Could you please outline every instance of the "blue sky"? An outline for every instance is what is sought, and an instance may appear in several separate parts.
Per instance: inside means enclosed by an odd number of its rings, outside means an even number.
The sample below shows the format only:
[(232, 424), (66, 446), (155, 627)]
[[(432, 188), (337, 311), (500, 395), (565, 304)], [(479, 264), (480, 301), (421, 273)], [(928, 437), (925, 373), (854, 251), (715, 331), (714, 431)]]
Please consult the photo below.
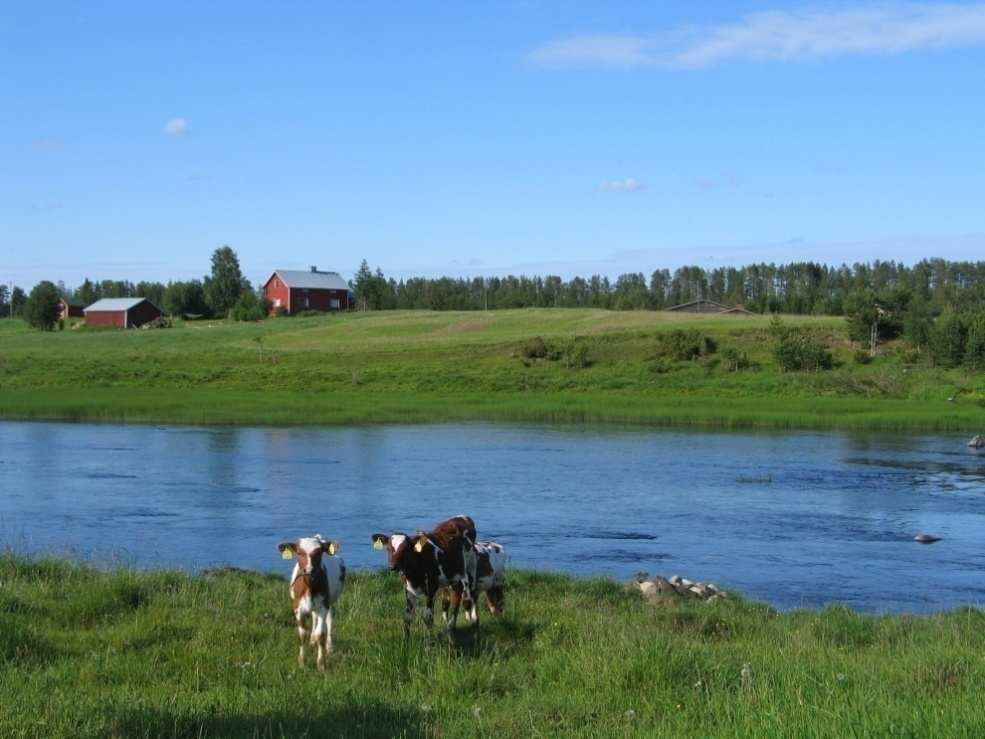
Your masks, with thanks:
[(872, 259), (983, 258), (985, 230), (985, 2), (956, 4), (725, 2), (275, 3), (39, 2), (7, 4), (0, 16), (0, 279), (29, 287), (42, 278), (77, 284), (82, 278), (183, 279), (207, 273), (211, 250), (224, 243), (236, 248), (246, 275), (256, 282), (276, 268), (336, 268), (348, 277), (364, 257), (390, 274), (602, 273), (801, 259), (838, 263)]

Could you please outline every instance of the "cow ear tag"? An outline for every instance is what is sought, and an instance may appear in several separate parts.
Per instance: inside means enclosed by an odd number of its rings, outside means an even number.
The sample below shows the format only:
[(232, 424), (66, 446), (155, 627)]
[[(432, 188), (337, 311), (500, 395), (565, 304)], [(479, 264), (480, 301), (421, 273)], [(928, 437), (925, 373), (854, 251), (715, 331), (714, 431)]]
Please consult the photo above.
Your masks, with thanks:
[(384, 546), (382, 541), (378, 539), (373, 541), (373, 548), (377, 550), (381, 550)]
[(335, 543), (337, 542), (331, 541), (328, 546), (328, 553), (333, 556), (337, 554), (340, 550), (340, 547)]
[(281, 553), (282, 559), (289, 560), (293, 559), (293, 554), (290, 549), (285, 548)]
[(424, 538), (419, 538), (414, 545), (414, 549), (417, 553), (421, 553), (423, 551), (424, 543)]

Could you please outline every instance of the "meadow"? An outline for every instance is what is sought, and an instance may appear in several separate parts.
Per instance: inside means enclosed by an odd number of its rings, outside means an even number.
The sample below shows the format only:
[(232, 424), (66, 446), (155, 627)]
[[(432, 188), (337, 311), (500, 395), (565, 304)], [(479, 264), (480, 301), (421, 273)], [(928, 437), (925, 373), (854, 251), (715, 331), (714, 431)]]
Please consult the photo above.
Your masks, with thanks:
[(403, 637), (401, 587), (395, 576), (379, 572), (351, 574), (336, 617), (335, 646), (326, 673), (296, 666), (296, 640), (285, 577), (238, 570), (222, 570), (193, 575), (172, 571), (97, 570), (55, 559), (30, 559), (0, 554), (0, 735), (70, 737), (186, 737), (731, 736), (980, 736), (985, 723), (985, 705), (979, 700), (985, 672), (985, 613), (970, 608), (932, 616), (860, 615), (842, 608), (782, 613), (739, 598), (713, 603), (672, 599), (650, 602), (621, 583), (532, 572), (511, 572), (506, 614), (498, 619), (485, 615), (479, 632), (461, 624), (451, 643), (417, 625), (408, 640)]
[[(871, 364), (856, 364), (843, 318), (786, 316), (786, 325), (800, 328), (832, 349), (838, 366), (823, 372), (780, 372), (773, 360), (765, 316), (705, 316), (642, 311), (624, 312), (583, 309), (526, 309), (483, 312), (402, 311), (269, 319), (255, 324), (220, 321), (177, 322), (174, 328), (143, 331), (73, 329), (49, 333), (30, 330), (21, 321), (0, 320), (0, 417), (10, 419), (55, 419), (148, 422), (272, 424), (333, 424), (478, 420), (602, 422), (740, 427), (841, 428), (904, 430), (980, 430), (985, 378), (964, 370), (942, 370), (913, 357), (902, 343), (888, 344)], [(676, 329), (697, 330), (717, 342), (717, 353), (683, 362), (662, 355), (660, 337)], [(539, 336), (553, 357), (524, 357), (524, 347)], [(724, 358), (728, 349), (744, 356), (749, 365), (735, 371)]]

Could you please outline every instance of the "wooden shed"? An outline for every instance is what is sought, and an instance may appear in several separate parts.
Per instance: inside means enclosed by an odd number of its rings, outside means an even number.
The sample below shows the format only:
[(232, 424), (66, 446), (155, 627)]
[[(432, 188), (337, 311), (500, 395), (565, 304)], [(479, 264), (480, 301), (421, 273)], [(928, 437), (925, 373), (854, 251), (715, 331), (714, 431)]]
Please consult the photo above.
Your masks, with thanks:
[(146, 298), (104, 298), (84, 309), (86, 324), (90, 326), (103, 326), (123, 328), (135, 328), (161, 317), (161, 311)]
[(273, 311), (283, 310), (290, 315), (304, 310), (329, 311), (347, 310), (349, 306), (349, 285), (337, 272), (319, 271), (313, 265), (309, 271), (299, 270), (276, 270), (265, 283), (263, 288), (265, 297), (269, 300)]
[(703, 298), (666, 308), (667, 311), (677, 312), (698, 313), (721, 313), (729, 310), (728, 306)]

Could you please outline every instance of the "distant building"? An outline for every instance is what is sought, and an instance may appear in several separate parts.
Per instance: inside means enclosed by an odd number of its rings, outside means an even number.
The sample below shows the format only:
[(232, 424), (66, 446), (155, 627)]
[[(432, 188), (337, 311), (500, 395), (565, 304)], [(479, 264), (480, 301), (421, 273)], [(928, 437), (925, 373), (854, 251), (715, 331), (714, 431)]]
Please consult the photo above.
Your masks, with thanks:
[(703, 298), (666, 308), (667, 311), (677, 312), (698, 313), (722, 313), (731, 309), (728, 306)]
[(701, 298), (696, 300), (666, 308), (665, 310), (675, 312), (711, 314), (755, 315), (752, 311), (748, 310), (744, 305), (740, 304), (730, 307), (707, 299)]
[(121, 328), (135, 328), (161, 317), (161, 311), (146, 298), (104, 298), (84, 309), (86, 324), (90, 326), (113, 326)]
[(81, 302), (64, 298), (60, 298), (58, 302), (58, 320), (67, 320), (72, 317), (83, 317), (84, 313), (84, 306)]
[(294, 314), (304, 310), (331, 311), (349, 310), (350, 304), (350, 293), (348, 284), (337, 272), (319, 271), (313, 265), (309, 271), (299, 270), (276, 270), (265, 283), (263, 287), (265, 297), (269, 300), (274, 311), (282, 310), (288, 314)]

